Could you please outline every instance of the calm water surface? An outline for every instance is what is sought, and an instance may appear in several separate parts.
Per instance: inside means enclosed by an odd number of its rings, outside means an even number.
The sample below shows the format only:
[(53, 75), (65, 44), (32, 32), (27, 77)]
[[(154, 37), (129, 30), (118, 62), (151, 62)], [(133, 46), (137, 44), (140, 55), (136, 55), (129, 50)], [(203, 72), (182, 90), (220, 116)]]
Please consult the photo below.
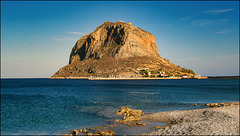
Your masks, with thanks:
[(165, 111), (182, 110), (201, 108), (206, 108), (203, 106), (193, 106), (194, 103), (226, 102), (231, 101), (239, 101), (239, 80), (223, 79), (193, 80), (134, 80), (112, 81), (100, 81), (78, 80), (42, 79), (1, 79), (1, 134), (62, 134), (74, 129), (79, 129), (85, 127), (98, 126), (112, 123), (116, 117), (115, 118), (114, 112), (122, 106), (127, 106), (131, 108), (143, 110), (145, 113)]

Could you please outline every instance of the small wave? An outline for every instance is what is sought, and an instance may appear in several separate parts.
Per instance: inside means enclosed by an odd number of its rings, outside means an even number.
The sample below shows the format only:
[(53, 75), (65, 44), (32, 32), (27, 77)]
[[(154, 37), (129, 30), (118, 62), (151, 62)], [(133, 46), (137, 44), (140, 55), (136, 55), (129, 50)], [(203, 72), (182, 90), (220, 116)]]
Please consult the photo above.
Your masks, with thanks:
[(156, 93), (152, 93), (142, 92), (129, 92), (132, 93), (138, 93), (143, 94), (154, 95)]

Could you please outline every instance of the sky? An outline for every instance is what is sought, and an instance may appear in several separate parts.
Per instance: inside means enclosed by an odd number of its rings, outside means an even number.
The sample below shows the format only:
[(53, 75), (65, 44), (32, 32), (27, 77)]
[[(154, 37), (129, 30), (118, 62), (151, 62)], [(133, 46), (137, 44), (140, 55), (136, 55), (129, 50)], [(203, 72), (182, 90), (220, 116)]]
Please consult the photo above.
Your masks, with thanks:
[(164, 58), (170, 59), (171, 62), (182, 67), (191, 69), (197, 74), (204, 76), (239, 76), (239, 1), (193, 1), (133, 1), (92, 1), (88, 2), (82, 1), (27, 1), (13, 2), (1, 1), (1, 78), (48, 78), (62, 67), (68, 64), (70, 53), (77, 40), (86, 34), (90, 33), (106, 21), (115, 22), (121, 20), (125, 22), (132, 22), (132, 25), (136, 26), (153, 34), (155, 37), (160, 55)]

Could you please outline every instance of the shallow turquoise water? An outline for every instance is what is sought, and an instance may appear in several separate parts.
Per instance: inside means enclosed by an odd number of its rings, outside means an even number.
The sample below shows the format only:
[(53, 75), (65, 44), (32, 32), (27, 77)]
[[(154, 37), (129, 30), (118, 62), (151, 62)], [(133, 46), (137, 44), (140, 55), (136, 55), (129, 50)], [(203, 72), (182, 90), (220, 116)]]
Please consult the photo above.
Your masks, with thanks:
[(100, 81), (78, 80), (42, 79), (1, 79), (1, 134), (22, 134), (62, 134), (68, 132), (73, 129), (79, 129), (85, 127), (98, 126), (112, 123), (116, 117), (115, 118), (114, 112), (119, 108), (123, 106), (127, 106), (134, 109), (140, 109), (147, 113), (164, 111), (183, 110), (201, 108), (206, 108), (203, 106), (192, 106), (193, 103), (227, 102), (230, 101), (239, 101), (239, 80), (226, 79), (190, 80), (134, 80), (112, 81)]

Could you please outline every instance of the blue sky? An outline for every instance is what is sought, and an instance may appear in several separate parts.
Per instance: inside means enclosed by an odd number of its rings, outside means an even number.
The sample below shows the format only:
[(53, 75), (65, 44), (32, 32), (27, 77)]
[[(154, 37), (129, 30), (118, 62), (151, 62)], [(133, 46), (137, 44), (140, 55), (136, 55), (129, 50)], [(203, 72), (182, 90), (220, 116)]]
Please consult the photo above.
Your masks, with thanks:
[(50, 2), (46, 1), (37, 2), (31, 1), (13, 2), (1, 1), (1, 77), (6, 78), (49, 77), (55, 72), (68, 63), (71, 50), (77, 40), (86, 34), (94, 31), (96, 27), (102, 24), (106, 21), (115, 22), (122, 20), (125, 22), (132, 22), (132, 24), (154, 34), (160, 54), (163, 58), (168, 58), (171, 62), (181, 66), (192, 69), (198, 74), (202, 76), (239, 75), (239, 1), (222, 2), (218, 1), (213, 2), (207, 1), (173, 1), (175, 2), (153, 1), (149, 2), (139, 1), (132, 2), (116, 1), (109, 2), (93, 1), (88, 2), (80, 1), (63, 1), (59, 2), (55, 1)]

